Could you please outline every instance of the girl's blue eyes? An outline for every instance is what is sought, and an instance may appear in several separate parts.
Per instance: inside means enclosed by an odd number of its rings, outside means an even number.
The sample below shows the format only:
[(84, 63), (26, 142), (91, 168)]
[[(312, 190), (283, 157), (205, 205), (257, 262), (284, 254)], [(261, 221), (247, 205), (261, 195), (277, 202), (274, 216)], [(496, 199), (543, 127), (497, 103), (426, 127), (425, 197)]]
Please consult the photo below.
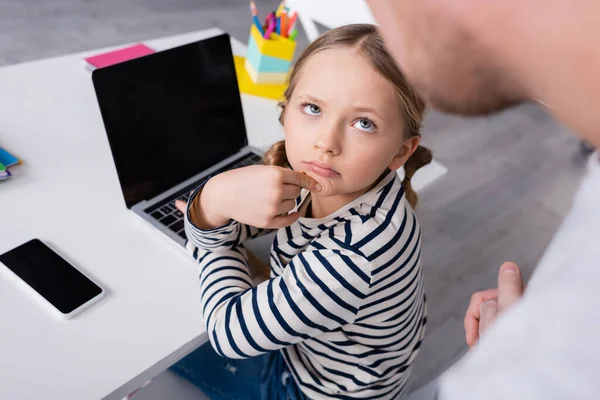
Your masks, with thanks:
[[(366, 118), (359, 118), (352, 126), (364, 132), (370, 133), (375, 131), (376, 127), (373, 122)], [(301, 109), (305, 114), (313, 116), (318, 116), (322, 113), (320, 107), (314, 104), (310, 103), (306, 103), (301, 105)]]
[(353, 126), (358, 129), (365, 132), (374, 132), (375, 130), (375, 125), (370, 120), (363, 118), (361, 118), (354, 123)]
[(313, 104), (303, 104), (302, 107), (303, 112), (309, 115), (319, 115), (321, 111), (319, 107), (317, 105)]

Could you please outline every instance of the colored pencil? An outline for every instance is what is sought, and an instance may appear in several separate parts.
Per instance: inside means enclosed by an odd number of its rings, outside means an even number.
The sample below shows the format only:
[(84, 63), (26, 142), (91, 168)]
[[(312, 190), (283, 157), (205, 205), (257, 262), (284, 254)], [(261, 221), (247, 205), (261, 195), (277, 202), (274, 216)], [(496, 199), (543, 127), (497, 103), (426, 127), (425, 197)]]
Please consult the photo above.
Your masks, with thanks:
[(272, 34), (275, 29), (275, 25), (276, 25), (275, 21), (275, 17), (274, 14), (269, 14), (268, 23), (268, 27), (263, 37), (266, 39), (269, 39), (271, 34)]
[(261, 35), (264, 35), (264, 31), (260, 23), (260, 21), (257, 16), (253, 16), (253, 19), (254, 23), (258, 30)]
[(298, 15), (298, 13), (296, 12), (294, 12), (289, 19), (287, 25), (287, 36), (289, 37), (294, 29)]
[(275, 18), (275, 13), (274, 11), (270, 13), (267, 16), (263, 25), (266, 31), (267, 28), (268, 29), (269, 26), (271, 21), (271, 18)]
[(285, 37), (289, 36), (287, 34), (287, 13), (284, 9), (281, 14), (281, 36)]
[(258, 10), (254, 1), (250, 1), (250, 10), (252, 15), (253, 21), (261, 35), (262, 37), (265, 33), (260, 22), (260, 20), (258, 16)]
[(252, 16), (258, 16), (258, 10), (254, 1), (250, 1), (250, 9)]
[(277, 9), (276, 13), (276, 17), (279, 17), (285, 6), (285, 0), (283, 0), (280, 4), (278, 8)]

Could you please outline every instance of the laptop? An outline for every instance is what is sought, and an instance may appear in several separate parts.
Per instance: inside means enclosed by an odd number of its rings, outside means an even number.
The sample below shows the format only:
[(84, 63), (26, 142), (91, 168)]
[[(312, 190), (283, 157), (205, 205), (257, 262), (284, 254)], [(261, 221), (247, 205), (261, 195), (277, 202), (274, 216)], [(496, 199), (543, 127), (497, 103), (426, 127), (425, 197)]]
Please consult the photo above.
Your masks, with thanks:
[(249, 146), (229, 35), (224, 34), (215, 37), (163, 51), (93, 71), (92, 78), (98, 102), (126, 206), (179, 244), (184, 245), (185, 237), (183, 214), (175, 208), (175, 200), (180, 199), (187, 201), (191, 192), (212, 176), (231, 169), (262, 163), (262, 152)]

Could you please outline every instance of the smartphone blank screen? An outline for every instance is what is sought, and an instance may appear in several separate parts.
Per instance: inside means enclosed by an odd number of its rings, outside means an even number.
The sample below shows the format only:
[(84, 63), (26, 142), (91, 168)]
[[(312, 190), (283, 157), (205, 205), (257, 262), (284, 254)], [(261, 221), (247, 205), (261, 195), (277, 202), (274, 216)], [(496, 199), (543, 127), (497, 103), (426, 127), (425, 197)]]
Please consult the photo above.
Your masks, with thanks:
[(34, 239), (0, 256), (0, 261), (62, 313), (68, 314), (79, 307), (100, 294), (102, 289), (42, 242), (38, 239)]

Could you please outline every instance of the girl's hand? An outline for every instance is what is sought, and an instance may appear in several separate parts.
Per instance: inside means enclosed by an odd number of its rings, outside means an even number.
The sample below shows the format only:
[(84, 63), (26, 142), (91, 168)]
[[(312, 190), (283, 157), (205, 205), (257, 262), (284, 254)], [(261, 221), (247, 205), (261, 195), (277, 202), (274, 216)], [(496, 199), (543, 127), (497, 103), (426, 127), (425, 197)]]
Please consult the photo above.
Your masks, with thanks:
[(300, 217), (298, 212), (288, 214), (295, 206), (295, 200), (300, 194), (302, 188), (317, 192), (321, 190), (320, 184), (308, 176), (290, 169), (273, 166), (263, 166), (255, 165), (236, 169), (222, 173), (209, 180), (190, 208), (192, 222), (201, 228), (208, 229), (224, 225), (231, 219), (235, 220), (241, 223), (261, 228), (280, 228), (290, 225)]

